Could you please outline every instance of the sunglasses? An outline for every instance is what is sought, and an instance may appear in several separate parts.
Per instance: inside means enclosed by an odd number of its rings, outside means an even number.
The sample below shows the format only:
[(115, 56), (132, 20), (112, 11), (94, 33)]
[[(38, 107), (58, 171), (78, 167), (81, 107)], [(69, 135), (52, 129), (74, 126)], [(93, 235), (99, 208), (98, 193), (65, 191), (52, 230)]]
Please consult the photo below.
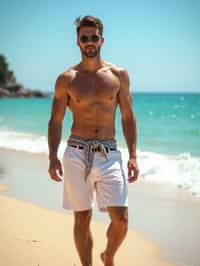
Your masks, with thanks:
[(90, 42), (88, 41), (93, 42), (98, 42), (100, 38), (98, 35), (94, 35), (90, 36), (90, 37), (86, 35), (82, 35), (80, 38), (80, 42), (85, 43)]

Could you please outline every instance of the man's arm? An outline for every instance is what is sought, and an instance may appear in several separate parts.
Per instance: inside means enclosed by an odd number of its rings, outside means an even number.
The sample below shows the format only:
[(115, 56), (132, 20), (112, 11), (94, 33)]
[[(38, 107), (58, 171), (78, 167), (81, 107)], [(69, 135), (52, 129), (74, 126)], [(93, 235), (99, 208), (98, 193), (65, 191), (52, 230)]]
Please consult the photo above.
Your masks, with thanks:
[(66, 74), (62, 74), (57, 78), (55, 86), (55, 92), (53, 100), (51, 115), (48, 126), (48, 135), (49, 157), (50, 163), (49, 172), (51, 176), (51, 177), (57, 181), (60, 181), (56, 173), (56, 170), (59, 170), (59, 172), (62, 176), (62, 170), (61, 165), (57, 157), (58, 146), (59, 146), (61, 138), (62, 130), (62, 124), (66, 108), (69, 104), (69, 97), (67, 91), (68, 91), (69, 83), (69, 78)]
[(118, 98), (121, 114), (121, 119), (122, 123), (123, 133), (125, 137), (129, 152), (129, 158), (136, 158), (136, 146), (137, 138), (136, 123), (136, 119), (134, 113), (132, 109), (132, 97), (130, 91), (130, 85), (129, 78), (128, 74), (126, 70), (121, 70), (120, 73), (120, 90), (118, 94)]
[[(119, 75), (120, 79), (120, 89), (118, 95), (118, 100), (120, 108), (121, 114), (121, 119), (122, 123), (123, 133), (125, 137), (128, 148), (129, 154), (128, 169), (129, 181), (132, 182), (137, 178), (139, 171), (137, 166), (136, 159), (137, 155), (136, 154), (137, 136), (136, 119), (134, 113), (132, 109), (132, 97), (130, 91), (130, 83), (128, 74), (126, 70), (121, 70)], [(133, 176), (132, 174), (132, 169), (134, 172)]]

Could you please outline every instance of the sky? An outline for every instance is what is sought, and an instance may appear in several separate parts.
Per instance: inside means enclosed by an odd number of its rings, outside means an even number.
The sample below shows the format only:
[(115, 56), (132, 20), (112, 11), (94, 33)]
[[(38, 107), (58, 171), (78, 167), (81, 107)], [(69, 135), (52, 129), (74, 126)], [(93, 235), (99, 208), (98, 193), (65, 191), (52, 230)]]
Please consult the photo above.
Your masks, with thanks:
[(46, 91), (53, 91), (55, 87), (55, 82), (59, 74), (64, 72), (70, 67), (80, 62), (81, 58), (79, 48), (76, 44), (76, 32), (74, 21), (78, 16), (92, 15), (98, 17), (103, 21), (105, 41), (101, 51), (101, 55), (103, 59), (126, 69), (129, 73), (132, 92), (144, 92), (161, 91), (180, 92), (184, 91), (195, 92), (200, 92), (200, 1), (194, 0), (171, 0), (165, 1), (161, 0), (119, 1), (96, 0), (90, 1), (76, 1), (18, 0), (0, 0), (0, 53), (5, 55), (10, 67), (14, 72), (18, 82), (31, 89), (38, 89)]

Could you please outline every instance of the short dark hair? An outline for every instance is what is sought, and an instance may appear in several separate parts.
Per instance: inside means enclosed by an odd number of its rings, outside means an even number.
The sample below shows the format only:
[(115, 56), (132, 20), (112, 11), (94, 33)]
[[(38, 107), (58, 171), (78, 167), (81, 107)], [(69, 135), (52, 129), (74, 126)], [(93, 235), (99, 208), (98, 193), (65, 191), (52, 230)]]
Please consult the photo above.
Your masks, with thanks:
[(103, 33), (103, 25), (102, 21), (98, 18), (93, 16), (87, 15), (82, 18), (79, 16), (75, 21), (76, 29), (78, 36), (79, 34), (80, 28), (85, 26), (88, 27), (94, 27), (100, 30), (99, 31), (99, 32), (102, 37)]

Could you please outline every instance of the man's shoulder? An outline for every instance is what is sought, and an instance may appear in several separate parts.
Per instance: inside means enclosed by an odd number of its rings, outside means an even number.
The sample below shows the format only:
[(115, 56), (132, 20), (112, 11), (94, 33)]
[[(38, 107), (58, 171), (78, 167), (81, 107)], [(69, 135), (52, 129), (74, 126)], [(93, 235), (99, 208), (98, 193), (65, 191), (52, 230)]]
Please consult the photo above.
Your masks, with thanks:
[(74, 65), (73, 67), (71, 67), (59, 74), (56, 80), (56, 84), (59, 88), (60, 86), (62, 87), (66, 87), (70, 86), (71, 83), (75, 75), (76, 70)]
[(112, 72), (120, 78), (121, 76), (122, 78), (124, 74), (128, 74), (128, 71), (124, 68), (116, 64), (108, 62), (105, 62), (106, 66), (109, 67)]
[(129, 76), (128, 71), (124, 68), (116, 64), (110, 63), (111, 62), (106, 62), (107, 67), (111, 70), (114, 75), (119, 79), (120, 83), (123, 83), (128, 81), (129, 80)]
[(73, 66), (69, 68), (63, 72), (59, 75), (60, 78), (65, 80), (70, 81), (73, 77), (76, 71), (76, 66)]

